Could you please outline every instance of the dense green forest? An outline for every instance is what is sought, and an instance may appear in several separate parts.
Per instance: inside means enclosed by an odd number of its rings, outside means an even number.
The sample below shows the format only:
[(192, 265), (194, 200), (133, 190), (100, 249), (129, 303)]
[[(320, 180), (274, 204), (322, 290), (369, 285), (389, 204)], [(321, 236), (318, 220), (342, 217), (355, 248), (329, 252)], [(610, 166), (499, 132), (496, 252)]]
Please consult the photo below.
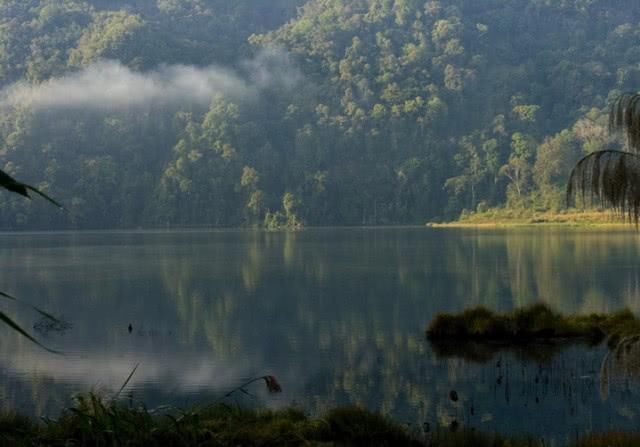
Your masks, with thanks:
[(573, 163), (586, 153), (622, 143), (606, 133), (608, 103), (621, 92), (637, 90), (640, 83), (640, 3), (631, 0), (223, 0), (0, 0), (0, 168), (63, 201), (70, 212), (62, 213), (36, 200), (31, 202), (5, 194), (0, 197), (0, 228), (116, 228), (192, 225), (232, 226), (263, 225), (271, 226), (416, 223), (459, 216), (462, 211), (498, 206), (556, 209), (564, 206), (564, 182)]

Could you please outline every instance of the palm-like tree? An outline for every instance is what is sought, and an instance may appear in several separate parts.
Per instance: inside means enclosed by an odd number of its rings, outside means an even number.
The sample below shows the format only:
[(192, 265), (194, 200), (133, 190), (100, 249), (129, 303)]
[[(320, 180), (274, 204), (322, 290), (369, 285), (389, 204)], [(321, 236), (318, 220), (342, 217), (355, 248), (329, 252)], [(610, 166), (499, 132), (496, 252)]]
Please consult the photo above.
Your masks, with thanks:
[(611, 208), (638, 224), (640, 213), (640, 93), (625, 93), (618, 97), (611, 106), (609, 118), (609, 133), (622, 132), (626, 137), (626, 150), (603, 150), (594, 152), (579, 160), (571, 172), (567, 187), (567, 201), (570, 205), (577, 195), (582, 198), (584, 203), (597, 203)]
[(30, 199), (29, 191), (35, 192), (37, 194), (41, 196), (59, 208), (64, 209), (64, 207), (58, 202), (43, 192), (36, 188), (30, 185), (20, 182), (16, 180), (8, 174), (1, 170), (0, 171), (0, 186), (1, 186), (10, 191), (14, 192), (23, 196)]

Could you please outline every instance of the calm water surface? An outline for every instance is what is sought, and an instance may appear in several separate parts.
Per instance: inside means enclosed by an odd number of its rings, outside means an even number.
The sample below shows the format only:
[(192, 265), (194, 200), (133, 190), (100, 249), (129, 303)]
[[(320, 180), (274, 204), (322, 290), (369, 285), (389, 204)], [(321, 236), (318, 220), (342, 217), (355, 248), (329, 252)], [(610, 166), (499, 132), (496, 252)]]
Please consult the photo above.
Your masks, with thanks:
[[(637, 428), (640, 418), (640, 366), (628, 361), (602, 367), (607, 348), (572, 347), (556, 352), (480, 352), (474, 348), (463, 357), (435, 352), (423, 336), (427, 324), (439, 311), (457, 311), (478, 303), (500, 311), (543, 300), (562, 312), (612, 311), (626, 307), (640, 312), (640, 235), (632, 230), (533, 229), (521, 230), (466, 230), (411, 228), (376, 229), (313, 229), (297, 233), (271, 233), (243, 231), (0, 234), (0, 288), (64, 317), (74, 326), (64, 333), (40, 333), (46, 345), (64, 351), (64, 356), (51, 355), (2, 327), (0, 342), (0, 405), (34, 415), (55, 416), (75, 392), (118, 389), (136, 364), (140, 364), (126, 394), (152, 407), (163, 404), (186, 405), (214, 400), (252, 376), (275, 374), (285, 392), (270, 397), (259, 383), (250, 388), (256, 398), (240, 395), (231, 399), (244, 405), (299, 406), (314, 414), (337, 404), (357, 403), (382, 412), (415, 427), (445, 425), (453, 420), (485, 430), (529, 434), (562, 440), (592, 430)], [(4, 307), (27, 328), (37, 323), (39, 315), (8, 303)], [(450, 402), (447, 395), (455, 388), (461, 401)]]

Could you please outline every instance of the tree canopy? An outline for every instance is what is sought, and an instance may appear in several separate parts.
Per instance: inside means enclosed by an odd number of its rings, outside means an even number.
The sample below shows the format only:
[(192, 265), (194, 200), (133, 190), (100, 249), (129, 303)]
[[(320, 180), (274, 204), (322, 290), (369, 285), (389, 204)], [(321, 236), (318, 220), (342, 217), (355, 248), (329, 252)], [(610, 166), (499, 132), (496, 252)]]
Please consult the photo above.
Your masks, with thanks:
[[(569, 0), (558, 2), (535, 0), (280, 0), (116, 1), (108, 0), (0, 0), (0, 85), (2, 92), (0, 123), (0, 169), (31, 183), (68, 206), (68, 215), (4, 194), (0, 203), (1, 228), (80, 228), (182, 225), (309, 225), (417, 223), (456, 216), (462, 211), (498, 206), (558, 209), (565, 205), (565, 182), (575, 163), (592, 152), (605, 151), (580, 161), (582, 171), (630, 164), (631, 156), (614, 152), (625, 142), (607, 133), (609, 105), (624, 92), (640, 86), (640, 5), (630, 0)], [(633, 203), (636, 190), (601, 189), (600, 174), (588, 181), (614, 205)]]

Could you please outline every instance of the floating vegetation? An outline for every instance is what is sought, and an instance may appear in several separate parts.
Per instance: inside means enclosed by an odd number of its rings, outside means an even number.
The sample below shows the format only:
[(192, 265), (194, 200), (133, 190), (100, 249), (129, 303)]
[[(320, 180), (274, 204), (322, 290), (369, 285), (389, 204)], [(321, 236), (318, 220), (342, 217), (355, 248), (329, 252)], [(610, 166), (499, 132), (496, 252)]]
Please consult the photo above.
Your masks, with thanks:
[(39, 333), (43, 336), (49, 335), (55, 333), (59, 335), (63, 335), (74, 326), (71, 323), (60, 318), (52, 319), (48, 317), (44, 316), (37, 321), (37, 322), (33, 324), (33, 329)]
[(640, 333), (640, 321), (630, 311), (625, 310), (611, 314), (597, 314), (570, 316), (564, 316), (554, 311), (545, 304), (536, 304), (531, 306), (517, 309), (509, 313), (496, 313), (482, 307), (466, 310), (459, 314), (440, 314), (432, 321), (427, 330), (427, 337), (435, 345), (440, 345), (445, 352), (448, 344), (455, 342), (467, 342), (493, 344), (496, 348), (522, 345), (543, 344), (584, 343), (597, 344), (607, 339), (610, 347), (614, 347), (621, 340), (628, 336)]

